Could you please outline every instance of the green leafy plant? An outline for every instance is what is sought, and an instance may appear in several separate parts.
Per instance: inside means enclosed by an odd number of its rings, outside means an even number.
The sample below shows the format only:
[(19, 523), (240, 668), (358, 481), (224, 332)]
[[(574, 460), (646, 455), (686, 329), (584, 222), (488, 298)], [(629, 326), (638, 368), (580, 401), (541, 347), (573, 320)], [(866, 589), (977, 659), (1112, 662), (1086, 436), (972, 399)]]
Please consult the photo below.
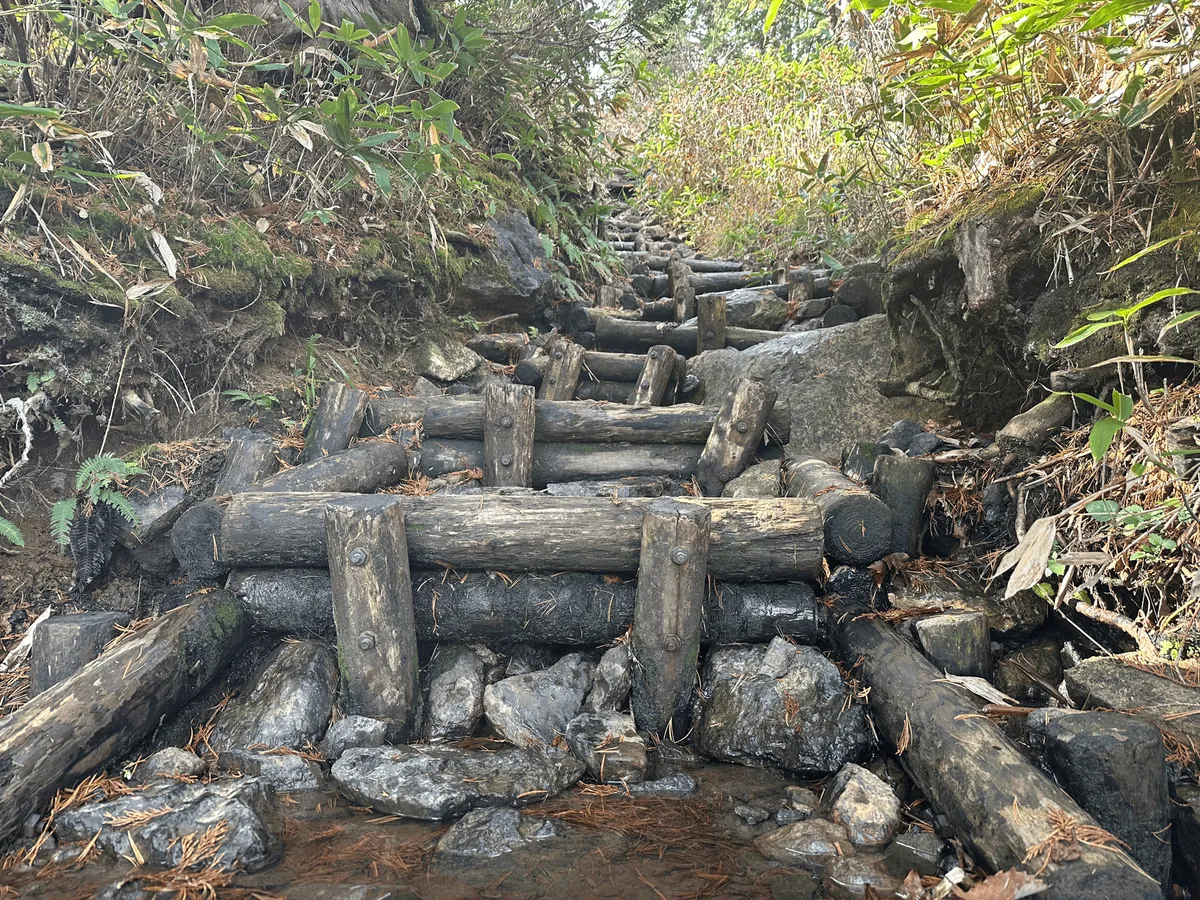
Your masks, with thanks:
[(248, 403), (267, 411), (279, 403), (278, 398), (272, 394), (245, 391), (240, 389), (231, 389), (222, 391), (222, 395), (227, 397), (236, 402)]
[(19, 528), (12, 522), (4, 517), (0, 516), (0, 537), (17, 547), (24, 547), (25, 543), (23, 535)]
[(137, 514), (121, 490), (129, 478), (144, 473), (141, 468), (111, 454), (100, 454), (87, 459), (77, 471), (75, 483), (77, 496), (56, 502), (51, 509), (50, 525), (51, 535), (61, 547), (69, 544), (71, 527), (81, 509), (88, 515), (96, 504), (103, 503), (112, 507), (135, 526), (138, 522)]

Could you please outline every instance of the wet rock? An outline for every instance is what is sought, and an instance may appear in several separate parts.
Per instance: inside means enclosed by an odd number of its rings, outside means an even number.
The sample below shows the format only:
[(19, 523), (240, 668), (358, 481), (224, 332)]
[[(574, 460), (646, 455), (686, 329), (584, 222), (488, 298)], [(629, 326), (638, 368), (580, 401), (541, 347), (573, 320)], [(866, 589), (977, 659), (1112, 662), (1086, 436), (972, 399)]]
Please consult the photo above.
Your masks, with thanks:
[(681, 799), (693, 796), (697, 790), (697, 783), (693, 777), (685, 773), (679, 773), (650, 781), (646, 781), (629, 785), (628, 792), (635, 797), (657, 797)]
[(429, 667), (424, 739), (433, 742), (458, 740), (473, 736), (476, 732), (483, 714), (483, 700), (485, 684), (484, 661), (468, 646), (441, 644)]
[(317, 764), (298, 755), (287, 753), (271, 753), (241, 749), (223, 751), (217, 760), (220, 770), (253, 776), (275, 788), (278, 793), (285, 794), (321, 790), (323, 778), (320, 768)]
[(554, 837), (561, 833), (561, 827), (555, 820), (526, 816), (511, 807), (470, 810), (444, 834), (437, 844), (436, 855), (489, 860), (534, 842)]
[(873, 606), (878, 595), (880, 593), (873, 574), (868, 569), (842, 565), (836, 568), (825, 582), (825, 594), (838, 596), (855, 603)]
[(770, 330), (777, 330), (788, 317), (788, 305), (770, 289), (746, 288), (731, 291), (726, 294), (726, 323), (731, 326)]
[(1193, 893), (1200, 890), (1200, 787), (1178, 783), (1173, 790), (1173, 826), (1172, 830), (1173, 846), (1173, 857), (1184, 882)]
[(33, 839), (38, 837), (44, 828), (46, 820), (44, 816), (39, 812), (29, 813), (23, 821), (22, 826), (21, 836), (26, 839)]
[(348, 715), (331, 724), (319, 746), (319, 750), (327, 761), (336, 761), (346, 749), (353, 747), (378, 747), (385, 743), (387, 723), (377, 719), (356, 715)]
[(855, 855), (855, 849), (844, 827), (828, 820), (815, 818), (778, 828), (760, 837), (754, 842), (756, 850), (765, 857), (787, 865), (799, 865), (815, 869), (823, 866), (835, 857)]
[(887, 871), (899, 878), (905, 878), (909, 872), (914, 871), (923, 876), (935, 876), (943, 873), (950, 849), (949, 845), (935, 834), (924, 832), (913, 832), (896, 836), (884, 854), (884, 864)]
[(153, 895), (142, 888), (142, 881), (135, 879), (114, 882), (102, 888), (93, 895), (93, 900), (149, 900)]
[(1051, 695), (1044, 685), (1056, 688), (1061, 684), (1064, 675), (1057, 641), (1046, 640), (1007, 654), (997, 662), (995, 684), (1002, 691), (1022, 703), (1037, 704), (1048, 702)]
[(1200, 689), (1126, 665), (1121, 660), (1109, 657), (1094, 657), (1083, 661), (1065, 673), (1065, 681), (1070, 699), (1082, 707), (1096, 707), (1128, 712), (1151, 722), (1164, 731), (1193, 746), (1200, 745), (1200, 717), (1193, 714), (1200, 705)]
[(767, 810), (760, 807), (743, 804), (739, 804), (734, 806), (734, 813), (750, 826), (756, 826), (764, 822), (771, 817), (771, 813)]
[[(139, 855), (151, 866), (169, 868), (178, 865), (182, 850), (179, 842), (185, 835), (200, 839), (210, 829), (223, 823), (226, 830), (215, 862), (226, 870), (239, 865), (252, 872), (260, 870), (275, 860), (280, 845), (263, 821), (274, 802), (274, 788), (258, 779), (245, 778), (226, 782), (188, 784), (172, 781), (159, 781), (137, 793), (68, 809), (56, 816), (56, 831), (62, 841), (90, 841), (95, 835), (98, 846), (119, 857), (134, 857), (131, 841), (137, 844)], [(160, 815), (150, 814), (170, 810)]]
[(423, 339), (411, 352), (410, 364), (418, 373), (441, 382), (452, 382), (461, 379), (476, 369), (482, 361), (481, 357), (454, 339), (441, 337)]
[(498, 806), (524, 806), (554, 796), (577, 782), (585, 770), (584, 764), (569, 754), (549, 749), (506, 747), (496, 751), (470, 750), (438, 745), (408, 746), (348, 749), (332, 767), (331, 774), (340, 791), (356, 803), (367, 805), (381, 812), (424, 820), (438, 820), (460, 815), (471, 809)]
[(105, 645), (118, 635), (117, 627), (128, 624), (130, 616), (119, 612), (86, 612), (46, 618), (33, 629), (29, 655), (29, 693), (32, 697), (73, 675), (100, 655)]
[(859, 317), (857, 313), (850, 307), (839, 303), (834, 303), (820, 319), (822, 328), (831, 328), (852, 323), (857, 321)]
[(565, 732), (568, 744), (575, 756), (586, 764), (589, 776), (601, 783), (636, 783), (645, 780), (648, 761), (645, 741), (637, 732), (633, 717), (627, 713), (610, 712), (585, 712), (573, 718), (567, 726)]
[(769, 460), (748, 467), (742, 474), (728, 482), (722, 490), (722, 497), (738, 499), (743, 498), (774, 498), (780, 495), (782, 460)]
[(920, 584), (905, 585), (902, 581), (895, 582), (889, 598), (894, 608), (951, 611), (981, 611), (987, 616), (989, 627), (996, 634), (1018, 637), (1029, 633), (1045, 620), (1048, 604), (1030, 591), (1022, 592), (1006, 600), (1002, 598), (1003, 585), (999, 586), (999, 592), (988, 595), (974, 579), (958, 575), (953, 578), (943, 575), (932, 574), (922, 577)]
[(323, 737), (330, 719), (338, 676), (336, 658), (325, 644), (313, 640), (285, 644), (269, 656), (259, 675), (252, 680), (247, 692), (230, 703), (218, 720), (210, 744), (219, 752), (231, 749), (256, 747), (301, 749), (306, 743), (316, 744)]
[(922, 456), (933, 453), (943, 445), (943, 441), (937, 434), (930, 432), (926, 432), (913, 438), (906, 451), (906, 455), (912, 457)]
[(533, 673), (549, 668), (555, 664), (560, 658), (559, 652), (552, 647), (542, 644), (533, 644), (520, 642), (509, 645), (505, 648), (506, 661), (503, 677), (508, 677)]
[(414, 397), (428, 399), (441, 399), (444, 395), (442, 390), (435, 384), (427, 378), (420, 376), (416, 378), (411, 394)]
[(878, 273), (855, 275), (846, 278), (834, 293), (835, 302), (851, 307), (859, 316), (868, 316), (883, 312), (882, 287), (882, 277)]
[(154, 753), (138, 766), (135, 773), (136, 781), (144, 783), (156, 778), (179, 776), (197, 777), (204, 773), (207, 764), (194, 753), (180, 747), (168, 747)]
[(855, 764), (846, 764), (826, 790), (832, 821), (845, 827), (849, 837), (855, 844), (881, 846), (890, 840), (900, 822), (900, 803), (888, 785), (870, 771)]
[(913, 440), (925, 432), (924, 427), (921, 423), (911, 419), (902, 419), (893, 423), (890, 429), (879, 438), (879, 443), (893, 450), (907, 452)]
[(854, 704), (836, 666), (813, 647), (799, 647), (777, 637), (769, 647), (761, 645), (721, 647), (711, 651), (703, 669), (702, 692), (695, 717), (697, 749), (716, 759), (752, 765), (775, 765), (804, 773), (827, 773), (839, 770), (846, 762), (862, 758), (870, 746), (864, 707)]
[(878, 895), (889, 896), (899, 889), (900, 881), (883, 870), (878, 860), (868, 860), (861, 856), (850, 856), (833, 859), (825, 868), (822, 879), (822, 884), (830, 900), (861, 900), (865, 895), (868, 887), (874, 889)]
[(992, 671), (992, 661), (990, 635), (986, 616), (980, 612), (948, 613), (917, 620), (913, 626), (919, 643), (926, 657), (939, 669), (954, 675), (989, 678)]
[(500, 213), (488, 222), (491, 239), (486, 250), (480, 247), (479, 259), (472, 264), (455, 291), (456, 296), (482, 312), (499, 315), (511, 313), (530, 315), (539, 310), (543, 301), (548, 300), (552, 287), (552, 277), (540, 235), (523, 213), (511, 210)]
[(871, 762), (866, 768), (887, 785), (895, 795), (902, 800), (913, 790), (913, 784), (907, 773), (895, 756), (887, 755), (881, 755)]
[(170, 485), (153, 490), (147, 481), (131, 492), (127, 499), (136, 514), (136, 525), (124, 519), (124, 525), (118, 541), (128, 549), (145, 547), (164, 535), (193, 501), (182, 485)]
[(592, 688), (583, 705), (586, 710), (598, 712), (609, 711), (625, 711), (628, 707), (632, 683), (631, 662), (628, 644), (618, 644), (604, 652), (594, 672)]
[[(785, 798), (783, 807), (776, 814), (776, 819), (782, 824), (799, 821), (812, 817), (816, 812), (819, 805), (819, 798), (812, 790), (796, 785), (789, 785), (784, 790)], [(789, 815), (781, 816), (784, 812)]]
[(484, 688), (484, 708), (489, 724), (508, 741), (520, 747), (527, 747), (551, 744), (557, 735), (564, 733), (569, 722), (578, 713), (589, 690), (595, 665), (584, 654), (574, 653), (564, 657), (546, 670), (513, 676)]

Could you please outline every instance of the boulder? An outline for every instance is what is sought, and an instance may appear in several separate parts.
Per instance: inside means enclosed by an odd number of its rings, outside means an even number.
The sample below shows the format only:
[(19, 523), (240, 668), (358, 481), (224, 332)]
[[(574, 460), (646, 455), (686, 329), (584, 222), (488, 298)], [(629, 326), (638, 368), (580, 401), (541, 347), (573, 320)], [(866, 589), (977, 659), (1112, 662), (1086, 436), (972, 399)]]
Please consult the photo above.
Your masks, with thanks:
[(233, 749), (221, 753), (217, 759), (220, 770), (253, 776), (259, 780), (270, 785), (280, 794), (321, 790), (323, 777), (319, 766), (314, 762), (294, 753), (274, 753), (242, 749)]
[(638, 735), (633, 717), (627, 713), (610, 712), (585, 712), (571, 720), (566, 729), (567, 742), (575, 756), (586, 764), (589, 776), (600, 783), (636, 783), (644, 780), (648, 764), (647, 749), (644, 739)]
[(473, 312), (494, 316), (516, 313), (529, 318), (541, 310), (544, 303), (550, 299), (553, 278), (541, 236), (522, 212), (508, 210), (497, 215), (487, 223), (488, 238), (485, 252), (478, 254), (455, 289), (455, 298), (469, 305)]
[(484, 661), (469, 646), (441, 644), (429, 667), (424, 739), (431, 742), (450, 741), (472, 737), (476, 732), (483, 714), (483, 702), (485, 682)]
[(592, 712), (623, 711), (628, 709), (632, 683), (631, 660), (628, 644), (623, 643), (606, 650), (595, 669), (593, 677), (592, 688), (585, 701), (584, 708)]
[(126, 625), (130, 618), (126, 613), (97, 611), (49, 617), (32, 629), (29, 658), (29, 695), (33, 697), (74, 674), (100, 655), (106, 644), (118, 635), (118, 627)]
[(833, 821), (845, 827), (851, 841), (858, 845), (883, 846), (890, 841), (900, 821), (900, 802), (888, 785), (872, 772), (855, 764), (846, 764), (828, 787), (826, 797)]
[(796, 865), (817, 869), (836, 858), (855, 855), (855, 849), (844, 827), (825, 819), (809, 819), (776, 829), (761, 836), (755, 842), (755, 849), (766, 858), (788, 865)]
[(732, 291), (726, 294), (726, 323), (730, 326), (769, 330), (777, 330), (788, 317), (788, 307), (786, 301), (782, 299), (771, 289), (744, 288)]
[(894, 582), (889, 598), (893, 608), (908, 610), (983, 612), (987, 617), (989, 628), (994, 634), (1016, 637), (1028, 634), (1045, 620), (1048, 604), (1029, 590), (1003, 600), (1003, 584), (994, 585), (996, 592), (989, 594), (974, 580), (966, 576), (951, 577), (932, 573), (909, 585), (901, 581)]
[(844, 279), (834, 293), (834, 301), (850, 308), (861, 317), (883, 313), (883, 276), (878, 273), (867, 274), (852, 275)]
[[(837, 328), (801, 333), (791, 332), (741, 351), (730, 349), (708, 351), (688, 360), (689, 372), (700, 377), (701, 386), (692, 402), (719, 404), (741, 377), (764, 381), (777, 390), (779, 401), (789, 403), (792, 413), (792, 437), (787, 449), (794, 456), (815, 457), (836, 463), (844, 446), (879, 435), (899, 418), (947, 420), (951, 416), (943, 405), (910, 397), (887, 398), (879, 391), (875, 382), (891, 377), (890, 350), (893, 342), (886, 317), (879, 314)], [(917, 361), (941, 354), (936, 346), (907, 347), (907, 357)]]
[(871, 745), (864, 707), (854, 701), (836, 666), (814, 648), (794, 645), (778, 637), (769, 646), (761, 645), (718, 647), (710, 652), (703, 668), (701, 694), (697, 701), (695, 738), (697, 749), (715, 759), (752, 765), (774, 766), (809, 774), (836, 773), (845, 763), (863, 758)]
[(574, 653), (564, 657), (548, 669), (512, 676), (486, 687), (484, 691), (484, 709), (489, 724), (509, 742), (520, 747), (546, 746), (552, 744), (557, 736), (564, 733), (568, 724), (578, 713), (591, 686), (595, 664), (582, 654)]
[(477, 859), (490, 859), (513, 851), (530, 843), (555, 837), (562, 832), (562, 826), (553, 819), (527, 816), (509, 807), (470, 810), (444, 834), (437, 844), (436, 853), (439, 857), (455, 857)]
[(377, 719), (356, 715), (348, 715), (331, 724), (319, 746), (319, 750), (327, 761), (336, 761), (346, 749), (353, 747), (373, 747), (382, 746), (385, 742), (387, 723)]
[(417, 344), (411, 352), (409, 362), (418, 374), (443, 382), (454, 382), (466, 376), (476, 369), (483, 360), (480, 356), (453, 338), (443, 337), (428, 337)]
[(498, 750), (470, 750), (440, 744), (348, 749), (333, 766), (330, 774), (340, 791), (351, 800), (384, 813), (424, 820), (439, 820), (461, 815), (471, 809), (498, 806), (522, 806), (545, 800), (577, 783), (586, 766), (569, 753), (537, 748), (504, 747)]
[(900, 887), (899, 880), (884, 870), (880, 860), (868, 860), (860, 856), (844, 856), (831, 860), (825, 868), (822, 877), (822, 883), (826, 896), (832, 900), (862, 900), (869, 886), (875, 892), (871, 896), (893, 896)]
[(136, 780), (142, 783), (148, 782), (156, 778), (173, 778), (178, 776), (197, 777), (204, 773), (207, 764), (194, 753), (180, 747), (168, 747), (154, 753), (138, 766), (135, 772)]

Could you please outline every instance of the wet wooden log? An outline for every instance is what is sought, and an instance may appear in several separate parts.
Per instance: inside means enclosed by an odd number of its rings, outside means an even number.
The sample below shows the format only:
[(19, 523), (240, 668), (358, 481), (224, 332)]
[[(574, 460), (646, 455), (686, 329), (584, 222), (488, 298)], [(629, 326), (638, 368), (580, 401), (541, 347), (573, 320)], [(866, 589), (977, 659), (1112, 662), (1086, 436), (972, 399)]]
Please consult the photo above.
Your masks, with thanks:
[(476, 334), (467, 340), (466, 346), (473, 351), (489, 361), (504, 364), (511, 364), (528, 355), (530, 348), (529, 338), (525, 333)]
[(545, 400), (570, 400), (574, 397), (581, 376), (584, 352), (583, 348), (577, 344), (563, 340), (555, 341), (549, 353), (550, 362), (539, 389), (538, 398)]
[[(614, 503), (610, 498), (570, 498), (535, 495), (507, 496), (435, 495), (404, 498), (411, 563), (416, 567), (449, 566), (460, 570), (633, 572), (637, 570), (643, 509), (652, 500), (629, 499)], [(192, 508), (173, 526), (173, 544), (206, 548), (197, 555), (202, 564), (208, 556), (207, 574), (245, 566), (326, 566), (324, 505), (342, 501), (366, 509), (395, 500), (392, 495), (242, 493), (219, 503), (210, 501)], [(712, 520), (709, 571), (719, 579), (752, 581), (789, 581), (812, 577), (821, 571), (823, 560), (823, 527), (819, 509), (808, 499), (739, 500), (692, 498), (687, 500), (710, 510)], [(208, 516), (188, 515), (201, 508), (208, 509)]]
[(416, 457), (404, 445), (385, 437), (363, 440), (350, 449), (287, 469), (261, 482), (255, 489), (261, 491), (330, 491), (368, 493), (397, 484), (407, 476), (409, 470), (416, 462)]
[(368, 716), (387, 722), (387, 739), (398, 744), (412, 738), (420, 705), (419, 663), (403, 504), (395, 501), (366, 510), (334, 502), (325, 509), (326, 542), (329, 549), (329, 571), (341, 679), (342, 710), (348, 713)]
[(776, 391), (759, 382), (742, 378), (725, 400), (715, 420), (698, 465), (696, 478), (702, 492), (707, 496), (719, 496), (727, 483), (737, 477), (749, 464), (761, 442), (777, 397)]
[(890, 553), (892, 538), (892, 517), (890, 509), (881, 499), (846, 477), (832, 465), (817, 459), (798, 459), (789, 462), (785, 475), (785, 485), (789, 496), (812, 498), (823, 512), (826, 552), (832, 560), (853, 565), (867, 565)]
[(645, 357), (645, 363), (629, 400), (629, 405), (636, 407), (652, 407), (661, 405), (667, 392), (668, 383), (675, 373), (677, 355), (673, 349), (665, 345), (650, 348)]
[(44, 810), (58, 789), (68, 787), (128, 754), (160, 724), (190, 700), (231, 662), (249, 634), (248, 619), (238, 599), (223, 590), (200, 595), (123, 640), (66, 680), (55, 684), (0, 721), (0, 842), (17, 835), (25, 818), (34, 811)]
[(630, 649), (634, 660), (631, 708), (639, 731), (649, 731), (671, 740), (681, 739), (688, 731), (689, 708), (696, 679), (710, 533), (710, 515), (708, 509), (674, 501), (659, 501), (645, 509)]
[(668, 286), (667, 291), (674, 304), (674, 320), (680, 322), (690, 318), (695, 315), (696, 303), (696, 292), (691, 282), (692, 271), (686, 262), (677, 259), (672, 261), (668, 268)]
[(697, 319), (697, 354), (710, 350), (724, 349), (726, 342), (726, 312), (727, 306), (725, 294), (705, 295), (703, 299), (697, 298), (695, 303)]
[[(597, 322), (602, 319), (613, 318), (635, 321), (641, 321), (643, 316), (641, 311), (645, 304), (639, 303), (636, 308), (631, 309), (608, 307), (596, 307), (581, 305), (571, 306), (558, 314), (561, 322), (565, 322), (564, 330), (574, 334), (594, 331)], [(656, 304), (661, 301), (649, 301)]]
[(272, 475), (278, 468), (279, 463), (276, 456), (274, 443), (269, 435), (256, 432), (235, 437), (231, 440), (224, 465), (216, 480), (213, 492), (214, 496), (230, 494), (247, 489)]
[(633, 384), (626, 382), (598, 381), (581, 381), (576, 391), (575, 399), (581, 401), (592, 401), (623, 405), (627, 403), (632, 392)]
[(1039, 872), (1037, 877), (1051, 888), (1038, 896), (1060, 900), (1123, 898), (1162, 900), (1162, 888), (1113, 849), (1067, 839), (1068, 853), (1054, 853), (1054, 816), (1080, 826), (1097, 827), (1095, 821), (1026, 757), (989, 719), (979, 714), (979, 707), (964, 690), (940, 681), (943, 674), (882, 620), (868, 617), (871, 610), (844, 599), (826, 598), (832, 605), (834, 646), (843, 663), (871, 690), (868, 696), (874, 722), (884, 738), (897, 748), (898, 758), (934, 808), (945, 815), (977, 860), (993, 871), (1012, 867)]
[(305, 436), (305, 446), (299, 457), (299, 464), (307, 463), (347, 449), (352, 439), (359, 433), (368, 398), (366, 393), (344, 383), (331, 381), (326, 383), (321, 392), (317, 408)]
[(677, 314), (677, 307), (674, 299), (662, 299), (664, 300), (647, 301), (640, 306), (640, 319), (644, 321), (674, 321)]
[(586, 351), (584, 355), (584, 372), (593, 381), (619, 381), (632, 383), (638, 381), (645, 362), (645, 354), (608, 353), (600, 351)]
[(882, 455), (876, 458), (872, 491), (891, 509), (892, 519), (891, 553), (907, 553), (914, 560), (919, 556), (925, 521), (926, 501), (934, 486), (935, 466), (931, 460), (891, 455)]
[[(536, 386), (540, 385), (550, 362), (547, 356), (539, 354), (518, 362), (514, 368), (513, 379), (515, 383)], [(367, 422), (370, 423), (370, 403), (368, 407)]]
[[(625, 405), (538, 400), (534, 402), (535, 432), (540, 442), (706, 443), (719, 413), (719, 408), (687, 404), (649, 408), (635, 408)], [(397, 398), (371, 401), (365, 427), (381, 434), (394, 425), (421, 423), (426, 438), (479, 440), (484, 437), (485, 407), (477, 400), (459, 400), (447, 398)], [(786, 402), (773, 405), (768, 421), (773, 440), (786, 444), (791, 435), (791, 414)], [(623, 383), (627, 401), (635, 385)], [(649, 357), (632, 357), (643, 361)], [(678, 364), (678, 356), (671, 352)]]
[(631, 279), (631, 286), (638, 295), (648, 299), (657, 299), (669, 294), (669, 283), (667, 274), (634, 274)]
[(489, 486), (532, 486), (532, 474), (535, 425), (533, 388), (525, 386), (488, 384), (484, 396), (484, 485)]
[(693, 291), (697, 294), (729, 291), (766, 284), (771, 281), (769, 273), (760, 271), (756, 272), (736, 271), (730, 272), (697, 273), (691, 275), (690, 284)]
[[(611, 317), (598, 318), (595, 325), (597, 348), (627, 353), (642, 353), (657, 344), (666, 344), (687, 357), (695, 356), (697, 344), (697, 328), (693, 325), (680, 325), (669, 327), (656, 323), (625, 320)], [(764, 342), (781, 338), (786, 334), (782, 332), (727, 326), (726, 331), (726, 346), (735, 349), (744, 349)]]

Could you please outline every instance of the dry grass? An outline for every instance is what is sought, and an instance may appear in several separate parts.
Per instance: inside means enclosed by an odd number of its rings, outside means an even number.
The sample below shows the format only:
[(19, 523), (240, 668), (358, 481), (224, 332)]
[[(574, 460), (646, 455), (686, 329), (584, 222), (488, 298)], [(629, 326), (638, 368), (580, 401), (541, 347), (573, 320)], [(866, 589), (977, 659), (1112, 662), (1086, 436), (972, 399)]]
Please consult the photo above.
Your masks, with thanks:
[(1095, 825), (1085, 825), (1060, 809), (1052, 809), (1045, 815), (1050, 832), (1044, 840), (1030, 847), (1024, 859), (1025, 863), (1040, 861), (1040, 867), (1034, 875), (1041, 875), (1053, 863), (1078, 859), (1082, 856), (1081, 846), (1103, 849), (1118, 853), (1132, 866), (1137, 867), (1124, 851), (1129, 847), (1107, 831)]
[(172, 844), (178, 847), (180, 854), (179, 862), (172, 868), (159, 872), (138, 874), (146, 889), (152, 893), (170, 894), (176, 900), (217, 900), (219, 890), (231, 885), (236, 873), (217, 859), (228, 833), (228, 822), (221, 821), (199, 834), (185, 834)]

